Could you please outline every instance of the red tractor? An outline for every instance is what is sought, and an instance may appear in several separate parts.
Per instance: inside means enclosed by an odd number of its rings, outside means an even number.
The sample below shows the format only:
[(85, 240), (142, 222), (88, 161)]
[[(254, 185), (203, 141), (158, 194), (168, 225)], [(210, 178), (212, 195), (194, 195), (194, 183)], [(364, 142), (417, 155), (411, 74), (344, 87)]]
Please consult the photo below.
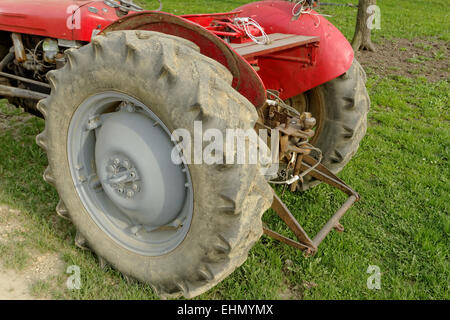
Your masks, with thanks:
[[(56, 187), (61, 199), (56, 210), (61, 217), (71, 219), (78, 230), (75, 243), (78, 247), (94, 251), (102, 264), (108, 263), (126, 276), (148, 283), (162, 296), (194, 297), (213, 287), (244, 262), (250, 249), (263, 233), (312, 255), (332, 228), (342, 230), (339, 219), (360, 196), (335, 175), (344, 167), (356, 152), (365, 133), (370, 102), (365, 87), (365, 73), (355, 59), (351, 46), (340, 32), (322, 16), (313, 11), (309, 1), (290, 2), (273, 0), (251, 3), (226, 13), (177, 16), (159, 11), (146, 11), (128, 0), (1, 0), (0, 8), (0, 96), (36, 115), (45, 118), (45, 129), (37, 138), (37, 144), (47, 152), (49, 165), (44, 174), (44, 180)], [(328, 183), (348, 194), (348, 199), (314, 238), (308, 236), (272, 189), (269, 184), (287, 184), (292, 192), (305, 190), (321, 182)], [(278, 163), (274, 172), (262, 171), (262, 160), (235, 162), (239, 149), (230, 132), (266, 132), (270, 139), (271, 163)], [(208, 130), (226, 139), (226, 146), (214, 149), (214, 162), (186, 161), (192, 146), (185, 144), (187, 137), (174, 135), (180, 128), (194, 136), (200, 131), (200, 151), (208, 149)], [(296, 242), (264, 227), (260, 217), (271, 207), (297, 236)], [(251, 146), (249, 134), (241, 146), (247, 151)], [(173, 160), (176, 153), (181, 162)]]

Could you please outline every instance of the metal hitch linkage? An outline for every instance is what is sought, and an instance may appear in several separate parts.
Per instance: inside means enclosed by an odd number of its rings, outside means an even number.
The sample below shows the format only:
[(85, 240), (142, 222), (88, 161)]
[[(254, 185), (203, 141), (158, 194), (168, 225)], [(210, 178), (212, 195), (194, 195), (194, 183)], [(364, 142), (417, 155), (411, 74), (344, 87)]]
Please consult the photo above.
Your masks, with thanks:
[(274, 200), (272, 208), (294, 233), (298, 241), (293, 240), (264, 227), (264, 234), (291, 246), (304, 251), (308, 255), (312, 255), (316, 253), (320, 244), (333, 228), (339, 231), (343, 231), (343, 226), (338, 222), (354, 203), (360, 200), (360, 195), (323, 165), (317, 163), (317, 160), (305, 154), (302, 159), (301, 170), (304, 171), (313, 168), (308, 174), (316, 179), (335, 187), (347, 194), (349, 197), (339, 210), (329, 220), (312, 240), (300, 225), (290, 211), (278, 196), (274, 192)]

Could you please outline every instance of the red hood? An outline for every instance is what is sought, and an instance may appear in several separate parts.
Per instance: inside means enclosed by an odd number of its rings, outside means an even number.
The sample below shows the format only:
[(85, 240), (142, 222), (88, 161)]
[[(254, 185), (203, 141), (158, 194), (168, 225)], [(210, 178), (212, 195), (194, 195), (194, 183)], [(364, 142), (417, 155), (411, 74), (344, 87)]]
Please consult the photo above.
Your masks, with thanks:
[[(0, 30), (14, 32), (30, 34), (62, 39), (73, 40), (84, 40), (88, 41), (91, 38), (83, 39), (77, 39), (80, 34), (87, 35), (92, 33), (92, 26), (97, 27), (99, 24), (103, 28), (118, 19), (114, 9), (104, 5), (103, 1), (85, 0), (0, 0)], [(73, 19), (73, 12), (77, 11), (81, 12), (79, 25), (81, 29), (74, 28)], [(89, 4), (93, 7), (97, 7), (97, 14), (86, 10)], [(90, 31), (85, 29), (90, 27)], [(101, 10), (105, 7), (106, 11)]]

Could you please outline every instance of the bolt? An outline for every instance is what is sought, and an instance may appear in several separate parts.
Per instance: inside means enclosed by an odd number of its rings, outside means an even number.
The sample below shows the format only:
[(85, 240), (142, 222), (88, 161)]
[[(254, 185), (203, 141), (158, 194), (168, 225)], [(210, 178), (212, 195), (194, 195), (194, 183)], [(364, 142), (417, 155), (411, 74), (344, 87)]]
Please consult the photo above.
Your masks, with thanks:
[(90, 130), (94, 130), (101, 126), (101, 124), (102, 124), (99, 116), (97, 115), (90, 117), (87, 124), (87, 129)]
[(137, 226), (132, 226), (134, 227), (130, 228), (130, 232), (136, 236), (137, 234), (143, 227), (142, 225), (135, 225)]
[(80, 183), (83, 183), (87, 181), (86, 177), (82, 176), (80, 176), (78, 180), (79, 180)]
[(137, 184), (133, 184), (132, 187), (133, 190), (137, 192), (139, 188)]
[(118, 192), (120, 193), (124, 193), (124, 189), (122, 188), (118, 188)]
[(127, 192), (127, 197), (131, 198), (135, 195), (134, 191), (130, 190)]
[(135, 105), (129, 104), (127, 106), (127, 111), (130, 112), (135, 112), (136, 110), (134, 106)]

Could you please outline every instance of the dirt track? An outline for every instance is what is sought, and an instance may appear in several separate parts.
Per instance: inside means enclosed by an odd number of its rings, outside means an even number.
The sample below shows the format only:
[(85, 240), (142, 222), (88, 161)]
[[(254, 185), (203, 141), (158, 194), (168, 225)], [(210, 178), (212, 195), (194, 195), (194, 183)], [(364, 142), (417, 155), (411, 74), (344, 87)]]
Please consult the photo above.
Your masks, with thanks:
[[(18, 245), (22, 240), (20, 234), (27, 231), (22, 222), (23, 213), (17, 210), (12, 209), (4, 205), (0, 205), (0, 250), (2, 253), (2, 258), (0, 261), (0, 300), (18, 300), (45, 299), (45, 296), (40, 296), (38, 291), (34, 293), (32, 289), (34, 284), (44, 281), (61, 274), (64, 272), (63, 267), (64, 265), (60, 258), (54, 254), (38, 252), (22, 248)], [(16, 265), (17, 256), (23, 256), (27, 257), (23, 264)]]
[(381, 43), (376, 43), (376, 52), (370, 52), (366, 51), (357, 53), (356, 57), (365, 69), (374, 73), (382, 77), (388, 75), (399, 75), (409, 77), (423, 76), (433, 82), (447, 79), (450, 75), (450, 66), (449, 61), (446, 57), (450, 56), (450, 49), (449, 45), (446, 41), (435, 39), (417, 39), (412, 41), (405, 39), (395, 39), (391, 40), (387, 40)]
[(16, 272), (11, 270), (6, 270), (0, 269), (0, 300), (28, 300), (33, 299), (29, 292), (29, 285), (23, 276)]

